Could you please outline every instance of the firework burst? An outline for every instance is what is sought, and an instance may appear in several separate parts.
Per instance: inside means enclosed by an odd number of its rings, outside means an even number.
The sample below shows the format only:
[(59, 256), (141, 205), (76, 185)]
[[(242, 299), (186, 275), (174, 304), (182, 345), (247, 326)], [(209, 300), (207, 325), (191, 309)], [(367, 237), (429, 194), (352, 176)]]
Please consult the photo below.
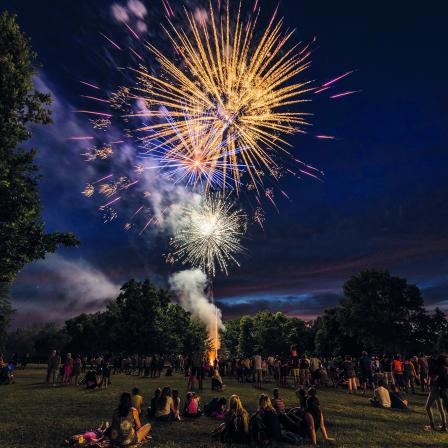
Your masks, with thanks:
[[(220, 144), (207, 145), (205, 157), (212, 160), (213, 171), (218, 171), (225, 182), (226, 177), (232, 178), (235, 188), (239, 189), (242, 164), (255, 184), (255, 179), (262, 183), (258, 171), (263, 170), (270, 172), (277, 167), (276, 157), (288, 144), (280, 135), (304, 132), (306, 112), (291, 112), (286, 108), (308, 100), (303, 96), (312, 89), (307, 81), (297, 82), (296, 78), (308, 67), (310, 52), (306, 50), (299, 51), (298, 46), (287, 47), (293, 32), (283, 32), (283, 21), (272, 20), (259, 39), (255, 37), (258, 14), (248, 23), (244, 25), (239, 7), (235, 20), (231, 18), (228, 3), (224, 16), (217, 18), (210, 3), (209, 20), (199, 20), (191, 13), (186, 13), (189, 26), (188, 32), (177, 28), (170, 22), (171, 27), (167, 32), (170, 41), (181, 60), (181, 64), (174, 62), (151, 44), (146, 45), (159, 62), (163, 72), (157, 77), (141, 66), (137, 71), (140, 81), (138, 94), (147, 106), (147, 110), (131, 115), (159, 120), (137, 129), (143, 133), (142, 140), (154, 146), (159, 146), (161, 140), (169, 144), (171, 155), (179, 151), (182, 157), (194, 159), (194, 154), (191, 148), (185, 153), (184, 142), (192, 131), (197, 135), (211, 134)], [(167, 109), (172, 120), (166, 120), (166, 113)]]
[[(244, 165), (234, 165), (230, 162), (229, 153), (225, 151), (227, 144), (215, 130), (209, 126), (205, 117), (197, 116), (194, 121), (199, 125), (192, 126), (192, 121), (187, 112), (184, 121), (188, 132), (184, 135), (183, 131), (165, 108), (163, 108), (167, 119), (180, 141), (175, 144), (164, 139), (152, 139), (144, 143), (145, 150), (139, 156), (143, 158), (148, 158), (152, 161), (156, 161), (157, 165), (150, 164), (148, 169), (156, 168), (176, 183), (182, 183), (196, 189), (199, 185), (201, 191), (208, 191), (216, 188), (231, 187), (230, 183), (226, 181), (224, 172), (232, 173), (236, 169), (244, 169)], [(144, 165), (139, 165), (140, 172), (145, 170)], [(235, 150), (240, 153), (240, 148)]]
[(246, 217), (242, 211), (235, 209), (231, 201), (222, 195), (214, 194), (208, 194), (201, 197), (199, 203), (193, 206), (186, 207), (183, 211), (183, 215), (179, 228), (171, 242), (174, 257), (184, 263), (188, 263), (205, 271), (211, 278), (215, 275), (217, 267), (227, 274), (229, 265), (234, 264), (240, 266), (235, 256), (243, 251), (241, 240), (244, 233)]

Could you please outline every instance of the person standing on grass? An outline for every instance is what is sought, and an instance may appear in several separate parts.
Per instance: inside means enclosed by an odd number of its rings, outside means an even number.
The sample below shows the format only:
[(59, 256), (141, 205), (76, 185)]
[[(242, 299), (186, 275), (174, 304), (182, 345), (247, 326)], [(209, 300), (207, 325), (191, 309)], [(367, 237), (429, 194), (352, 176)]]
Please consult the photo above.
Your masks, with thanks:
[(81, 363), (82, 363), (80, 355), (76, 355), (75, 359), (73, 361), (73, 370), (71, 375), (75, 386), (78, 386), (79, 382), (79, 376), (81, 372)]
[(428, 378), (428, 362), (427, 358), (423, 352), (419, 353), (418, 362), (418, 369), (420, 382), (421, 392), (424, 392), (426, 389)]
[(363, 390), (363, 396), (366, 396), (367, 387), (371, 388), (373, 381), (372, 362), (366, 351), (363, 351), (361, 357), (359, 361), (359, 369), (361, 386)]
[(56, 350), (53, 350), (48, 362), (48, 367), (47, 382), (49, 384), (51, 380), (53, 386), (56, 386), (56, 384), (59, 373), (60, 368), (61, 360), (60, 356)]
[(71, 376), (73, 371), (73, 357), (72, 359), (71, 353), (67, 353), (66, 358), (64, 365), (63, 376), (63, 383), (66, 384), (71, 384), (72, 380)]
[(161, 355), (159, 356), (158, 371), (157, 369), (158, 378), (160, 378), (164, 367), (165, 361), (163, 356)]
[(279, 356), (276, 356), (274, 362), (274, 379), (279, 383), (280, 383), (281, 369), (281, 361)]
[(157, 376), (158, 362), (159, 362), (158, 355), (156, 354), (154, 354), (152, 358), (151, 367), (151, 378), (155, 378)]
[(316, 354), (313, 354), (310, 359), (310, 366), (311, 382), (314, 386), (318, 385), (319, 372), (320, 368), (320, 360)]
[(343, 364), (344, 375), (345, 379), (347, 382), (348, 392), (349, 394), (356, 393), (357, 389), (356, 376), (354, 365), (351, 356), (347, 355)]
[(392, 368), (394, 380), (395, 385), (401, 390), (403, 387), (403, 363), (400, 355), (396, 355), (395, 357), (394, 355), (394, 359), (392, 362)]
[(195, 388), (195, 378), (198, 382), (198, 387), (202, 377), (202, 356), (201, 351), (197, 350), (192, 353), (191, 358), (191, 374), (190, 376), (191, 388), (189, 383), (188, 388), (189, 389), (191, 390)]
[(300, 371), (299, 367), (300, 363), (300, 360), (297, 354), (297, 351), (295, 351), (295, 356), (292, 356), (291, 360), (291, 364), (292, 372), (294, 380), (294, 386), (298, 388), (300, 377)]
[(288, 386), (289, 365), (288, 359), (285, 355), (285, 357), (281, 357), (280, 376), (280, 385), (284, 386)]
[(299, 381), (301, 386), (308, 387), (309, 385), (309, 380), (310, 374), (309, 370), (310, 364), (309, 360), (306, 356), (305, 353), (300, 360), (299, 369)]
[(381, 368), (384, 374), (384, 379), (386, 386), (390, 386), (390, 385), (394, 384), (394, 378), (392, 372), (392, 360), (390, 356), (388, 355), (383, 355), (383, 357), (381, 360)]
[(429, 419), (429, 426), (425, 426), (425, 430), (428, 431), (430, 430), (435, 431), (434, 417), (433, 416), (432, 408), (435, 404), (437, 407), (440, 415), (442, 426), (441, 424), (442, 431), (447, 431), (447, 420), (446, 415), (441, 397), (439, 388), (437, 384), (438, 374), (438, 362), (434, 359), (430, 358), (428, 362), (428, 380), (429, 394), (426, 402), (425, 409)]
[(413, 394), (415, 394), (415, 384), (416, 372), (413, 364), (410, 357), (406, 357), (403, 367), (403, 380), (404, 384), (405, 392), (408, 393), (410, 388)]
[(23, 355), (21, 363), (21, 369), (25, 369), (29, 361), (29, 357), (30, 357), (28, 353), (27, 353)]
[[(50, 381), (51, 376), (52, 372), (52, 360), (56, 353), (56, 350), (53, 350), (50, 354), (48, 358), (47, 365), (46, 383), (48, 384)], [(3, 354), (0, 353), (0, 368), (4, 367), (3, 366)]]
[(262, 378), (264, 382), (267, 378), (268, 376), (268, 364), (266, 359), (264, 357), (262, 360)]
[(254, 356), (254, 360), (255, 378), (256, 382), (255, 387), (261, 389), (262, 385), (262, 358), (260, 354), (258, 354)]
[[(448, 354), (443, 354), (438, 357), (437, 362), (437, 374), (436, 385), (438, 386), (441, 399), (446, 412), (448, 412)], [(443, 431), (447, 431), (446, 424)]]

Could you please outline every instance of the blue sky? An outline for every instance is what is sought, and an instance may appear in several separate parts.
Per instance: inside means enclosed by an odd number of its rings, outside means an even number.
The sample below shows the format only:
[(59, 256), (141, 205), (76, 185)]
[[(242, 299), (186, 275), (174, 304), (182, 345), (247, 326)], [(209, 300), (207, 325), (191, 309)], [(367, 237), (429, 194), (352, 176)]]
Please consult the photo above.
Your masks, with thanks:
[[(357, 70), (341, 83), (340, 90), (362, 90), (359, 94), (335, 101), (316, 101), (311, 105), (313, 128), (309, 135), (291, 138), (294, 154), (325, 172), (324, 183), (310, 178), (280, 180), (291, 200), (278, 197), (277, 210), (267, 207), (265, 228), (250, 227), (240, 268), (216, 279), (215, 293), (226, 318), (267, 308), (310, 319), (338, 302), (342, 284), (351, 275), (365, 268), (388, 269), (394, 274), (404, 276), (421, 288), (428, 307), (448, 308), (447, 165), (448, 104), (445, 12), (441, 2), (431, 8), (402, 2), (312, 1), (282, 0), (279, 7), (288, 27), (296, 28), (297, 40), (309, 41), (318, 37), (309, 78), (324, 81), (352, 69)], [(124, 232), (120, 220), (104, 225), (95, 206), (79, 194), (92, 173), (80, 156), (80, 148), (66, 140), (68, 136), (87, 132), (89, 120), (74, 112), (83, 104), (80, 95), (86, 93), (79, 80), (90, 80), (111, 86), (121, 79), (111, 67), (118, 57), (97, 32), (106, 32), (121, 41), (122, 27), (113, 14), (113, 4), (128, 8), (128, 3), (102, 1), (18, 2), (6, 0), (1, 6), (17, 13), (19, 22), (29, 36), (42, 64), (36, 81), (39, 87), (54, 94), (54, 126), (36, 130), (32, 144), (38, 148), (43, 177), (41, 192), (45, 208), (44, 216), (48, 230), (74, 231), (83, 244), (78, 250), (64, 250), (44, 261), (27, 266), (19, 275), (13, 294), (14, 305), (17, 309), (17, 324), (38, 320), (61, 320), (84, 311), (96, 311), (128, 279), (149, 277), (161, 285), (167, 285), (167, 277), (179, 267), (165, 265), (162, 256), (166, 251), (166, 236), (156, 232), (139, 238), (138, 233)], [(158, 0), (149, 0), (140, 4), (144, 14), (138, 19), (146, 25), (145, 37), (161, 46), (165, 45), (160, 30), (163, 14)], [(337, 140), (323, 141), (312, 137), (317, 133), (335, 135)], [(260, 3), (265, 11), (275, 10), (276, 2), (265, 0)], [(189, 0), (189, 8), (201, 8), (200, 2)]]

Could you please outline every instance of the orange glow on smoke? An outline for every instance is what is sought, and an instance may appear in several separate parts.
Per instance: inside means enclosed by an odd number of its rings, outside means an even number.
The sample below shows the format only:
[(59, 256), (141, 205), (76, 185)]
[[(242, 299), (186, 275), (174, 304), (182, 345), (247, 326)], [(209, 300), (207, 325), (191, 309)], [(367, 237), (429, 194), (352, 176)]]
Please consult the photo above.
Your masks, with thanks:
[(208, 354), (210, 365), (213, 365), (214, 360), (218, 358), (217, 353), (218, 355), (218, 351), (220, 348), (220, 342), (218, 334), (218, 329), (217, 325), (218, 325), (216, 320), (212, 321), (214, 322), (210, 322), (209, 331), (209, 338), (211, 342), (212, 348)]

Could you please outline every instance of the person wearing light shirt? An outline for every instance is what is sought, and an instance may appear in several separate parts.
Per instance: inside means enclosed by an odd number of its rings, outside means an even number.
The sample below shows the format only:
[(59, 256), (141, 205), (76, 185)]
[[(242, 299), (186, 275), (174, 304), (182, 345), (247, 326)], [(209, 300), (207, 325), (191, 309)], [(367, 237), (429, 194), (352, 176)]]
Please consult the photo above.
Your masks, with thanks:
[(389, 392), (384, 386), (384, 382), (380, 381), (378, 386), (374, 391), (374, 395), (373, 399), (370, 400), (372, 406), (379, 407), (387, 408), (391, 408), (391, 401)]

